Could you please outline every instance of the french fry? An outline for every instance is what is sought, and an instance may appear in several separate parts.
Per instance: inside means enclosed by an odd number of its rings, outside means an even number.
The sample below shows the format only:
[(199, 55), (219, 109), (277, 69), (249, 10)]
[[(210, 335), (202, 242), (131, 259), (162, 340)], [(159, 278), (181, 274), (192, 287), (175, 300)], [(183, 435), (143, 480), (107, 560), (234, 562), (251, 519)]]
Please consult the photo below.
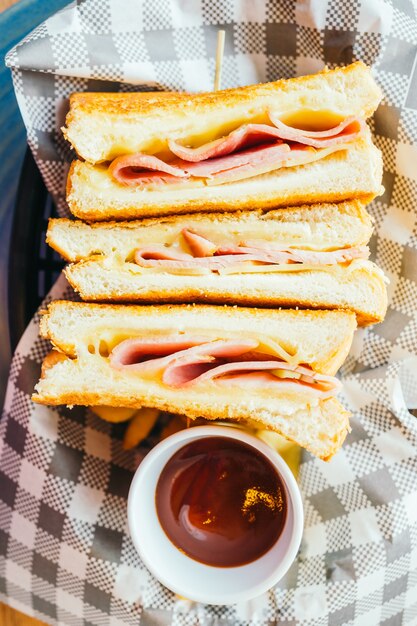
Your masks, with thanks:
[(162, 430), (160, 438), (162, 440), (166, 438), (175, 433), (185, 429), (185, 425), (183, 419), (178, 415), (174, 415), (170, 420), (165, 426)]
[(299, 470), (301, 448), (296, 444), (286, 439), (277, 433), (266, 430), (258, 430), (256, 433), (257, 436), (280, 454), (290, 468), (295, 477), (297, 478)]
[(190, 428), (194, 426), (198, 426), (210, 424), (210, 421), (205, 419), (201, 417), (195, 418), (190, 418), (184, 415), (179, 416), (183, 422), (184, 428)]
[(123, 446), (125, 450), (129, 450), (135, 447), (148, 436), (156, 422), (160, 413), (159, 409), (149, 408), (141, 408), (134, 416), (127, 427), (124, 435)]
[(132, 418), (138, 411), (138, 409), (134, 408), (117, 407), (103, 406), (91, 406), (90, 409), (99, 417), (104, 420), (108, 422), (114, 423), (118, 423), (126, 421)]

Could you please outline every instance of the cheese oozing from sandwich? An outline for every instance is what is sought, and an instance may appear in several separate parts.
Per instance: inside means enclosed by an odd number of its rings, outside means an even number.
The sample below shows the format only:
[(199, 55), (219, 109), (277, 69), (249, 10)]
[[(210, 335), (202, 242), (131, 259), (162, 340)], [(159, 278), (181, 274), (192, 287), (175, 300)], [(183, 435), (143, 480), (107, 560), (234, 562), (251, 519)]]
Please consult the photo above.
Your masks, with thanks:
[(114, 180), (123, 185), (145, 188), (179, 183), (202, 178), (207, 185), (218, 185), (246, 179), (268, 173), (281, 168), (302, 165), (321, 159), (335, 152), (347, 149), (351, 143), (364, 135), (366, 127), (365, 121), (357, 117), (347, 117), (335, 126), (321, 130), (302, 129), (287, 125), (274, 114), (269, 112), (267, 123), (248, 123), (239, 126), (228, 134), (195, 147), (184, 145), (176, 139), (167, 139), (168, 150), (158, 156), (157, 154), (137, 153), (120, 156), (113, 160), (109, 167), (109, 173)]

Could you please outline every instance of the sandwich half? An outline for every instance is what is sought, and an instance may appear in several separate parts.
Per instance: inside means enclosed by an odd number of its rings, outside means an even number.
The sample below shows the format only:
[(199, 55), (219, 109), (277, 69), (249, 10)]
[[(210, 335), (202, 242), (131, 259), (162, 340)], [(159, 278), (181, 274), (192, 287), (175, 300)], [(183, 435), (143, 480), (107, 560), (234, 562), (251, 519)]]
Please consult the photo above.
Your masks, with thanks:
[(357, 315), (359, 324), (364, 325), (381, 321), (386, 311), (386, 289), (382, 272), (368, 258), (367, 244), (372, 234), (372, 223), (364, 202), (357, 200), (336, 204), (325, 204), (273, 210), (265, 213), (260, 210), (229, 213), (198, 213), (128, 222), (91, 224), (63, 219), (50, 220), (46, 241), (72, 263), (65, 270), (68, 280), (83, 299), (92, 301), (145, 302), (202, 302), (268, 306), (298, 306), (308, 308), (341, 308), (353, 310)]
[(67, 197), (70, 208), (75, 216), (88, 220), (121, 219), (195, 211), (232, 210), (251, 208), (267, 208), (325, 201), (337, 201), (381, 193), (382, 164), (380, 152), (373, 144), (365, 121), (379, 105), (381, 93), (368, 68), (359, 62), (349, 66), (309, 76), (204, 94), (110, 94), (80, 93), (72, 95), (64, 133), (82, 159), (73, 163), (68, 178)]
[(32, 399), (43, 404), (98, 405), (133, 407), (147, 406), (182, 414), (192, 418), (248, 420), (275, 431), (305, 447), (320, 458), (329, 459), (341, 446), (349, 428), (348, 415), (336, 398), (341, 383), (333, 376), (348, 354), (356, 324), (354, 313), (341, 311), (266, 310), (196, 305), (135, 306), (105, 305), (58, 301), (51, 304), (41, 321), (41, 335), (51, 340), (55, 350), (45, 361), (41, 378)]

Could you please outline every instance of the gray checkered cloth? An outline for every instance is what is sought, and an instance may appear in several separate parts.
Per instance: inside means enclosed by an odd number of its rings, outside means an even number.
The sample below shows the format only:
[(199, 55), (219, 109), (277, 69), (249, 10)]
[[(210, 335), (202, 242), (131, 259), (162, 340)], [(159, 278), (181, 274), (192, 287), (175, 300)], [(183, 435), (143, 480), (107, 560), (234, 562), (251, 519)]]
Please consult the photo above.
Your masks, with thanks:
[[(7, 57), (31, 147), (46, 184), (64, 216), (66, 209), (64, 195), (66, 170), (73, 155), (60, 132), (72, 90), (125, 91), (148, 89), (210, 90), (213, 82), (216, 30), (226, 29), (223, 87), (298, 75), (360, 59), (371, 65), (386, 96), (373, 121), (374, 141), (383, 150), (385, 194), (370, 205), (376, 228), (371, 244), (373, 257), (389, 277), (390, 305), (385, 323), (356, 333), (353, 348), (342, 370), (345, 401), (353, 412), (352, 430), (342, 450), (329, 465), (305, 453), (299, 476), (306, 514), (304, 538), (298, 558), (284, 579), (263, 597), (231, 607), (202, 606), (177, 598), (152, 577), (140, 560), (126, 531), (126, 498), (132, 474), (151, 443), (132, 454), (122, 451), (123, 425), (106, 424), (84, 408), (48, 408), (35, 405), (29, 400), (48, 346), (37, 337), (37, 315), (28, 328), (14, 356), (0, 435), (0, 599), (51, 624), (82, 625), (265, 626), (275, 624), (342, 625), (417, 624), (417, 423), (409, 410), (417, 407), (417, 76), (417, 6), (410, 0), (312, 0), (308, 1), (192, 0), (84, 0), (74, 4), (48, 20), (11, 51)], [(50, 295), (55, 298), (72, 296), (62, 277)]]

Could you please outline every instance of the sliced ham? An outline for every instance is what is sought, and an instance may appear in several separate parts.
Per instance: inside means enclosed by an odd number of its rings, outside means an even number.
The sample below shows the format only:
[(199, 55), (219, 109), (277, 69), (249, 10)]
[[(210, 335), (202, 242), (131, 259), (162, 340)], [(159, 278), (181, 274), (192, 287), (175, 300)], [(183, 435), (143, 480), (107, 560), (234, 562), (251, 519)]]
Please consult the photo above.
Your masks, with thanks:
[(341, 142), (346, 143), (355, 140), (363, 133), (365, 126), (365, 122), (359, 118), (353, 117), (348, 117), (335, 127), (322, 131), (310, 131), (297, 129), (287, 125), (278, 119), (278, 117), (270, 113), (270, 117), (271, 121), (279, 132), (279, 137), (283, 140), (301, 143), (307, 145), (317, 148), (322, 148), (336, 145)]
[[(136, 250), (134, 256), (135, 263), (140, 266), (146, 268), (154, 268), (168, 271), (185, 270), (192, 270), (196, 273), (206, 273), (210, 271), (217, 271), (236, 264), (236, 254), (197, 258), (187, 254), (181, 253), (169, 255), (170, 258), (163, 258), (159, 250), (155, 246), (155, 257), (152, 258), (153, 247), (147, 247)], [(246, 261), (255, 262), (258, 260), (256, 256), (247, 254), (242, 260)]]
[(245, 124), (231, 132), (226, 136), (207, 143), (195, 148), (186, 147), (173, 140), (167, 141), (170, 151), (184, 161), (199, 162), (227, 155), (247, 147), (270, 141), (292, 141), (317, 148), (326, 147), (342, 142), (348, 142), (357, 138), (364, 131), (364, 122), (357, 117), (348, 117), (335, 127), (322, 131), (308, 131), (294, 128), (286, 125), (276, 116), (270, 113), (269, 116), (273, 126), (266, 124)]
[[(147, 181), (156, 183), (162, 181), (166, 182), (189, 176), (181, 168), (165, 162), (157, 157), (139, 153), (118, 157), (109, 165), (109, 174), (120, 183), (131, 186), (136, 185), (141, 182)], [(161, 177), (161, 173), (169, 175)]]
[[(193, 384), (200, 383), (215, 379), (227, 375), (239, 375), (239, 373), (251, 373), (257, 371), (264, 371), (279, 370), (293, 372), (301, 375), (301, 379), (291, 379), (307, 385), (313, 384), (316, 388), (322, 391), (334, 391), (340, 388), (340, 382), (335, 378), (314, 373), (310, 370), (304, 367), (292, 366), (287, 363), (282, 363), (278, 360), (271, 360), (230, 362), (219, 365), (214, 363), (200, 362), (185, 357), (179, 358), (169, 364), (165, 370), (163, 376), (163, 382), (170, 386), (182, 386), (186, 384)], [(275, 376), (273, 376), (278, 380), (284, 380)], [(199, 367), (195, 366), (202, 366), (199, 374)]]
[[(307, 164), (324, 158), (332, 153), (346, 149), (346, 145), (342, 144), (336, 145), (321, 149), (317, 149), (300, 144), (291, 144), (290, 151), (278, 151), (279, 147), (271, 146), (267, 148), (259, 148), (251, 149), (252, 153), (257, 152), (246, 163), (236, 167), (214, 173), (210, 176), (208, 176), (206, 181), (207, 185), (219, 185), (238, 181), (269, 173), (282, 168), (294, 167)], [(289, 144), (281, 144), (282, 148)]]
[(254, 145), (273, 140), (275, 141), (280, 140), (280, 131), (275, 127), (265, 124), (245, 124), (225, 136), (195, 148), (186, 147), (173, 140), (168, 140), (168, 145), (171, 152), (183, 160), (193, 162), (199, 162), (217, 157), (225, 156), (250, 145)]
[(331, 265), (348, 262), (360, 258), (365, 259), (369, 257), (369, 250), (367, 246), (361, 246), (329, 251), (314, 251), (298, 249), (292, 249), (288, 247), (280, 249), (275, 249), (271, 246), (259, 247), (255, 245), (243, 245), (236, 246), (219, 247), (215, 253), (219, 255), (240, 255), (237, 260), (244, 261), (247, 255), (259, 262), (266, 263), (282, 264), (287, 263), (304, 263), (314, 265)]
[(184, 238), (191, 250), (192, 254), (196, 257), (204, 257), (211, 256), (215, 253), (217, 249), (217, 245), (201, 235), (185, 228), (181, 231)]
[(177, 336), (168, 336), (154, 337), (147, 339), (139, 337), (125, 340), (118, 344), (112, 351), (110, 355), (110, 362), (112, 367), (116, 369), (141, 369), (146, 368), (146, 365), (151, 363), (153, 368), (156, 361), (162, 360), (154, 358), (148, 361), (144, 360), (150, 356), (160, 356), (165, 357), (208, 342), (210, 338), (206, 336)]
[(349, 262), (355, 259), (367, 259), (369, 256), (369, 248), (366, 246), (359, 246), (346, 249), (342, 249), (331, 251), (317, 251), (297, 250), (292, 251), (293, 259), (300, 263), (303, 263), (315, 265), (331, 265)]
[(294, 393), (306, 392), (309, 396), (324, 400), (333, 396), (337, 393), (336, 387), (332, 389), (324, 389), (317, 385), (308, 384), (302, 381), (288, 378), (279, 378), (268, 372), (259, 372), (241, 373), (237, 375), (229, 375), (218, 379), (217, 384), (224, 386), (242, 386), (255, 389), (268, 389), (281, 393), (287, 392)]
[(174, 248), (168, 248), (162, 245), (152, 245), (137, 249), (134, 254), (134, 260), (140, 266), (146, 268), (157, 268), (168, 271), (191, 271), (195, 274), (221, 270), (233, 266), (240, 266), (243, 272), (245, 263), (258, 264), (273, 264), (278, 265), (289, 264), (330, 265), (349, 262), (355, 259), (368, 258), (369, 250), (366, 246), (362, 246), (330, 251), (311, 251), (287, 247), (275, 248), (269, 243), (263, 242), (244, 242), (240, 245), (218, 245), (201, 235), (188, 229), (183, 229), (182, 234), (193, 254), (183, 252)]
[[(114, 179), (121, 184), (129, 186), (137, 186), (142, 188), (181, 183), (185, 179), (205, 179), (207, 184), (222, 184), (261, 175), (285, 167), (291, 167), (308, 163), (323, 158), (336, 151), (346, 149), (344, 144), (336, 145), (318, 150), (312, 147), (300, 144), (275, 143), (266, 145), (257, 146), (225, 156), (195, 163), (178, 160), (166, 163), (157, 157), (138, 154), (119, 157), (109, 166), (109, 172)], [(148, 164), (140, 166), (141, 162)]]
[[(109, 174), (122, 185), (146, 187), (177, 183), (187, 177), (208, 179), (209, 184), (221, 184), (260, 175), (284, 167), (289, 167), (307, 163), (318, 158), (322, 158), (337, 150), (345, 148), (348, 143), (356, 139), (364, 132), (365, 122), (359, 118), (349, 117), (333, 128), (322, 131), (310, 131), (293, 128), (283, 123), (273, 114), (269, 114), (272, 125), (264, 124), (245, 124), (223, 137), (195, 148), (186, 147), (173, 140), (168, 140), (168, 146), (177, 159), (168, 163), (155, 156), (140, 153), (118, 157), (109, 166)], [(315, 150), (323, 151), (316, 154)]]
[(235, 176), (237, 171), (241, 171), (243, 178), (248, 177), (248, 168), (263, 168), (267, 162), (269, 170), (279, 168), (292, 151), (290, 146), (281, 142), (277, 144), (259, 146), (223, 157), (211, 159), (196, 164), (181, 160), (174, 161), (169, 164), (154, 156), (148, 156), (140, 153), (119, 157), (113, 161), (109, 167), (109, 172), (119, 183), (130, 186), (146, 186), (150, 184), (171, 183), (180, 182), (184, 177), (205, 178), (213, 178), (217, 175), (225, 176), (225, 172), (233, 171)]
[(277, 144), (262, 145), (237, 152), (224, 157), (220, 157), (184, 166), (185, 171), (192, 176), (196, 176), (204, 178), (216, 178), (216, 176), (224, 176), (226, 172), (239, 170), (242, 174), (247, 171), (247, 167), (259, 169), (266, 163), (275, 169), (279, 168), (292, 151), (288, 144), (276, 143)]
[(139, 338), (127, 339), (114, 348), (110, 355), (110, 364), (114, 369), (156, 374), (160, 374), (164, 384), (170, 387), (179, 388), (190, 385), (212, 383), (236, 386), (250, 386), (297, 392), (303, 391), (315, 397), (326, 398), (336, 393), (340, 387), (340, 382), (334, 377), (319, 374), (305, 366), (291, 364), (271, 355), (259, 352), (259, 342), (254, 339), (241, 339), (213, 340), (206, 336), (163, 336), (149, 339)]
[(259, 249), (255, 247), (237, 246), (219, 247), (215, 254), (221, 258), (224, 254), (227, 258), (234, 259), (234, 263), (244, 262), (248, 260), (266, 264), (284, 264), (301, 262), (297, 260), (297, 251), (293, 251), (284, 249)]
[(190, 259), (191, 255), (187, 253), (183, 253), (178, 250), (161, 245), (156, 244), (154, 245), (146, 246), (136, 250), (135, 253), (139, 265), (141, 261), (153, 260), (174, 261), (186, 261)]
[(203, 363), (210, 362), (217, 358), (223, 358), (226, 354), (229, 358), (243, 354), (259, 345), (256, 340), (249, 339), (240, 341), (232, 340), (214, 340), (209, 337), (197, 336), (171, 337), (166, 337), (146, 339), (142, 338), (136, 338), (124, 340), (113, 349), (110, 355), (110, 364), (116, 369), (128, 369), (138, 371), (157, 370), (167, 366), (170, 362), (180, 359), (190, 359), (196, 363)]
[[(172, 248), (166, 248), (165, 246), (156, 244), (135, 250), (134, 255), (134, 262), (141, 267), (148, 268), (154, 268), (169, 271), (172, 273), (184, 273), (196, 275), (204, 274), (211, 272), (210, 268), (197, 263), (201, 259), (196, 259), (190, 254), (181, 252)], [(206, 265), (208, 265), (209, 259), (205, 259)]]

